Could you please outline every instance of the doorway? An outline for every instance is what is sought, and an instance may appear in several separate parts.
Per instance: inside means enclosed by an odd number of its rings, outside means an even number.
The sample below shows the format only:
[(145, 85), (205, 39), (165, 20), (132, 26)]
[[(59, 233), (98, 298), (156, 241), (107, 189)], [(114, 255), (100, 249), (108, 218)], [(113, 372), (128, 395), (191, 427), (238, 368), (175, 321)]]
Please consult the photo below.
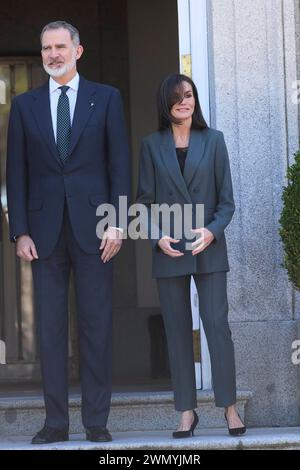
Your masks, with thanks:
[[(62, 4), (55, 0), (41, 12), (40, 2), (32, 0), (30, 9), (16, 14), (18, 1), (13, 0), (1, 7), (0, 57), (6, 70), (17, 62), (23, 64), (23, 88), (17, 89), (17, 93), (36, 86), (44, 79), (39, 56), (39, 33), (45, 23), (58, 19), (56, 14), (77, 26), (81, 34), (81, 41), (85, 47), (85, 53), (79, 64), (79, 72), (88, 79), (109, 84), (120, 89), (124, 102), (132, 153), (133, 195), (136, 189), (140, 141), (144, 136), (156, 130), (156, 91), (160, 81), (166, 75), (180, 70), (178, 32), (178, 0), (107, 0), (67, 1)], [(154, 390), (169, 390), (171, 386), (164, 331), (155, 283), (151, 278), (151, 245), (143, 241), (134, 242), (127, 240), (116, 261), (114, 274), (113, 343), (113, 381), (115, 390), (136, 390), (143, 388)], [(23, 387), (26, 382), (32, 383), (40, 381), (34, 324), (34, 307), (32, 299), (32, 287), (29, 267), (15, 259), (14, 248), (7, 241), (7, 223), (5, 209), (5, 186), (2, 195), (2, 259), (3, 297), (0, 321), (0, 339), (5, 340), (7, 347), (7, 365), (0, 365), (0, 383), (14, 382)], [(70, 359), (71, 377), (77, 382), (76, 323), (75, 307), (71, 289), (70, 304), (71, 333), (70, 338)], [(1, 182), (3, 187), (5, 171), (4, 165), (6, 152), (4, 144), (9, 103), (0, 106), (1, 134)], [(29, 82), (24, 79), (30, 69), (35, 70), (35, 79)], [(199, 335), (195, 335), (196, 346), (199, 351)], [(10, 82), (8, 78), (0, 68), (5, 81)], [(10, 18), (13, 18), (14, 27), (12, 31)]]

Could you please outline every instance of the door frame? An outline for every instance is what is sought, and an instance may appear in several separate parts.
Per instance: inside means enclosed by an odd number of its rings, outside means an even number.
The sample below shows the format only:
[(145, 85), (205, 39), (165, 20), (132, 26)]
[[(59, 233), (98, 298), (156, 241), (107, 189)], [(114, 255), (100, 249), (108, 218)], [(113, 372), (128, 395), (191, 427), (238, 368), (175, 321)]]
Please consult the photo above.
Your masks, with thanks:
[[(177, 0), (178, 16), (179, 58), (179, 64), (180, 72), (190, 76), (196, 84), (203, 114), (206, 121), (210, 126), (210, 110), (209, 75), (208, 49), (207, 32), (207, 7), (206, 0)], [(195, 358), (195, 363), (196, 385), (197, 389), (211, 389), (212, 384), (211, 375), (211, 365), (207, 342), (202, 322), (199, 316), (199, 306), (197, 290), (193, 278), (191, 284), (191, 302), (193, 322), (193, 334), (194, 340), (201, 343), (193, 346), (196, 351), (200, 349), (199, 356)]]

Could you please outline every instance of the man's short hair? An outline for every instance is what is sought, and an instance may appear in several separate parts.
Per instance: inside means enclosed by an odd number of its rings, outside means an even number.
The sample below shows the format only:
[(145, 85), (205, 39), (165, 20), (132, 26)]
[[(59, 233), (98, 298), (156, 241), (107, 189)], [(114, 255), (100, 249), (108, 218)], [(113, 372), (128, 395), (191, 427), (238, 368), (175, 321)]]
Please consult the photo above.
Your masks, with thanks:
[(62, 28), (68, 30), (70, 34), (72, 42), (73, 42), (74, 46), (78, 46), (80, 43), (80, 38), (78, 29), (69, 23), (65, 21), (53, 21), (55, 22), (51, 22), (44, 26), (41, 33), (40, 38), (42, 44), (42, 39), (43, 35), (46, 31), (59, 29)]

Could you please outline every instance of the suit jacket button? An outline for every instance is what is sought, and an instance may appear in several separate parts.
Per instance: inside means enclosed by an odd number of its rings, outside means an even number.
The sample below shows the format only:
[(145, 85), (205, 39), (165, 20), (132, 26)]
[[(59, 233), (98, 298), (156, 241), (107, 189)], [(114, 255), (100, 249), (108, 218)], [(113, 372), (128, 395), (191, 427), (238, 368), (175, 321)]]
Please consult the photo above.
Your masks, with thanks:
[(199, 189), (198, 188), (194, 188), (193, 192), (194, 190), (194, 194), (195, 193), (199, 192)]

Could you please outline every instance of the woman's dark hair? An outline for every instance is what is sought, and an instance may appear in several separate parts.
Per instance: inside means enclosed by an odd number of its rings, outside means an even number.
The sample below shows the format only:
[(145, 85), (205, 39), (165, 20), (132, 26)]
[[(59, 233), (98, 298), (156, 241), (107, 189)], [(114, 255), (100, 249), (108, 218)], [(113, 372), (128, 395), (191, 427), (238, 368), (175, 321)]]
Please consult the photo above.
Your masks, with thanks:
[(201, 110), (197, 89), (193, 81), (187, 76), (180, 74), (171, 74), (162, 81), (159, 87), (157, 95), (157, 104), (159, 128), (160, 131), (170, 128), (171, 124), (180, 124), (181, 120), (174, 118), (171, 114), (171, 109), (173, 105), (183, 100), (184, 94), (183, 82), (187, 82), (191, 85), (195, 101), (195, 108), (192, 117), (192, 129), (203, 129), (208, 127)]

